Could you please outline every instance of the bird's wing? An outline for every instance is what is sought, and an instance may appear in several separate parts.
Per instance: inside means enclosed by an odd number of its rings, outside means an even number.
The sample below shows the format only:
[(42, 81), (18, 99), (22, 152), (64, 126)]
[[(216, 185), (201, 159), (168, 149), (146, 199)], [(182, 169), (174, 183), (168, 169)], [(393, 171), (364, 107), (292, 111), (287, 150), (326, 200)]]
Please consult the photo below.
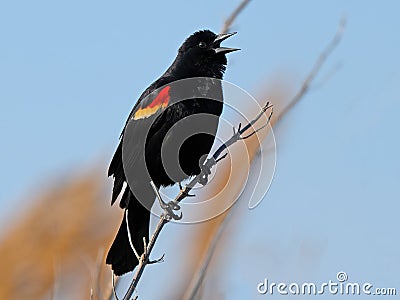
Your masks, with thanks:
[(142, 172), (142, 166), (137, 162), (143, 160), (138, 158), (144, 158), (144, 149), (147, 137), (151, 129), (153, 133), (161, 121), (159, 117), (165, 110), (169, 106), (170, 98), (170, 85), (165, 85), (155, 90), (150, 86), (142, 95), (130, 114), (120, 138), (120, 142), (110, 164), (108, 171), (108, 176), (114, 176), (114, 184), (111, 204), (113, 204), (122, 190), (123, 184), (126, 180), (126, 175), (124, 171), (122, 153), (124, 147), (124, 161), (130, 170), (137, 170), (138, 174)]

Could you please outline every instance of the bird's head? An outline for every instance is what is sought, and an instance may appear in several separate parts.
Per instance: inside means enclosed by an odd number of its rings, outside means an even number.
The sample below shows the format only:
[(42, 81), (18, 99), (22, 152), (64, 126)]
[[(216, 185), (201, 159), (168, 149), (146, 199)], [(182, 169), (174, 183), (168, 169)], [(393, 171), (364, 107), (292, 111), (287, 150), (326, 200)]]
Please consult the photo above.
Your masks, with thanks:
[(195, 33), (188, 37), (179, 49), (178, 58), (182, 64), (192, 72), (194, 71), (199, 76), (207, 76), (211, 77), (222, 78), (227, 63), (226, 54), (241, 49), (222, 47), (221, 42), (237, 33), (216, 34), (209, 30), (202, 30)]

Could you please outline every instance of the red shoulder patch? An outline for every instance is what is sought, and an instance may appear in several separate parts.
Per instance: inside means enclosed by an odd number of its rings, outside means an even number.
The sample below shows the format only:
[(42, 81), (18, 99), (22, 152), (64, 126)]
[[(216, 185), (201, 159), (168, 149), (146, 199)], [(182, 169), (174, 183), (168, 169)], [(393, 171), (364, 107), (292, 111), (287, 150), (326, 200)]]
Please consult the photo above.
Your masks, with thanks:
[(170, 99), (169, 90), (170, 90), (170, 86), (165, 86), (159, 93), (151, 103), (145, 106), (140, 106), (140, 107), (135, 113), (133, 117), (134, 121), (135, 120), (146, 118), (152, 115), (158, 111), (160, 109), (167, 107), (168, 104)]

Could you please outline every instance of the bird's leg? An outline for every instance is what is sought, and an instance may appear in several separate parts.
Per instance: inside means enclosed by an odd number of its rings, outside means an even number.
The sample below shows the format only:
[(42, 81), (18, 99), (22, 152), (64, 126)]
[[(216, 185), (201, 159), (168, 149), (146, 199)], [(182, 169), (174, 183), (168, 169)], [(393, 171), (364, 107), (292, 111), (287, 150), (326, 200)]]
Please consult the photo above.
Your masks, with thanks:
[(174, 201), (170, 201), (167, 203), (163, 201), (161, 196), (157, 188), (153, 182), (151, 182), (152, 187), (156, 195), (158, 200), (161, 207), (164, 211), (166, 215), (169, 219), (170, 220), (171, 218), (175, 220), (179, 220), (182, 219), (182, 213), (180, 213), (180, 215), (175, 214), (174, 211), (175, 209), (175, 211), (180, 209), (180, 207), (178, 203)]
[(147, 250), (147, 246), (146, 239), (144, 236), (143, 239), (144, 251), (141, 257), (141, 258), (144, 262), (146, 260), (148, 255)]
[(177, 202), (173, 201), (169, 201), (168, 203), (162, 202), (166, 204), (161, 206), (169, 218), (173, 218), (175, 220), (181, 220), (183, 216), (181, 211), (179, 215), (173, 212), (181, 209), (180, 205)]

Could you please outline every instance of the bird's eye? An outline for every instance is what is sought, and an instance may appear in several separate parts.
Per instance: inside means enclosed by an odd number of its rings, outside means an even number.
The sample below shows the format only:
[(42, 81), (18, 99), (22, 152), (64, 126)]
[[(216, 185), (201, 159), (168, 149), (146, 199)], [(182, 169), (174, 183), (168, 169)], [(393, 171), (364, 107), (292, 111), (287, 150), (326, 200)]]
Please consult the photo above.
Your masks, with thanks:
[(206, 46), (207, 46), (205, 42), (201, 42), (198, 44), (199, 48), (203, 48), (202, 49), (206, 48)]

